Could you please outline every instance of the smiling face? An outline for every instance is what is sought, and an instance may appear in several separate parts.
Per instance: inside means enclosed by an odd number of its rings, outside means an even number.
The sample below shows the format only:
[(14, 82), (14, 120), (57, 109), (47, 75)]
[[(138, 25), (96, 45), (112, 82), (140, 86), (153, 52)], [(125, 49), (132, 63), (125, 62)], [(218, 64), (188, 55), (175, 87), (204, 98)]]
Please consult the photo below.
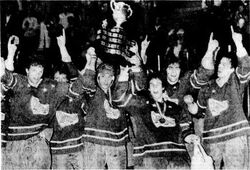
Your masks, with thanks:
[(99, 65), (97, 69), (97, 81), (100, 88), (106, 93), (107, 91), (112, 85), (115, 78), (114, 70), (113, 66), (112, 66), (108, 64), (103, 63)]
[(161, 80), (157, 78), (154, 78), (150, 80), (149, 85), (149, 90), (151, 95), (155, 101), (161, 101), (162, 99), (163, 92), (164, 88), (163, 87), (162, 82)]
[(32, 65), (27, 69), (26, 70), (27, 76), (30, 83), (35, 84), (35, 85), (39, 83), (42, 77), (44, 69), (42, 65)]
[(221, 78), (226, 77), (230, 74), (231, 74), (232, 67), (231, 60), (229, 58), (223, 57), (220, 62), (218, 66), (218, 73), (217, 71), (218, 78)]
[(105, 92), (107, 92), (108, 89), (112, 86), (114, 78), (115, 77), (107, 72), (101, 72), (103, 73), (99, 73), (97, 79), (99, 85), (101, 89)]
[(168, 66), (166, 72), (167, 70), (167, 80), (170, 84), (174, 84), (179, 81), (180, 73), (181, 72), (180, 65), (179, 63), (173, 63)]

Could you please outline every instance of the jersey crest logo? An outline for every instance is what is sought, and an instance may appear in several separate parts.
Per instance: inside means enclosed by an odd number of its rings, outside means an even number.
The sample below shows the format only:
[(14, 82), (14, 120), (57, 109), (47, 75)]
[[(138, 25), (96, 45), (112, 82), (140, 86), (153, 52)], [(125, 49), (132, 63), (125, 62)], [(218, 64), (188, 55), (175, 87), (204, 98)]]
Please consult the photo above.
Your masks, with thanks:
[(175, 119), (174, 119), (170, 117), (168, 117), (164, 115), (162, 115), (153, 111), (151, 111), (151, 119), (153, 123), (155, 126), (155, 127), (159, 128), (157, 127), (174, 127), (176, 126)]
[(106, 116), (111, 119), (118, 119), (120, 117), (120, 113), (119, 109), (115, 109), (111, 107), (108, 101), (108, 100), (105, 99), (104, 102), (104, 108), (106, 112)]
[(32, 95), (30, 102), (31, 109), (33, 114), (38, 115), (47, 115), (49, 112), (49, 104), (44, 104), (40, 103), (39, 99), (33, 96)]
[(221, 101), (220, 101), (210, 98), (208, 101), (208, 103), (209, 109), (212, 115), (213, 116), (217, 116), (221, 114), (223, 112), (228, 109), (229, 105), (229, 104), (227, 100)]
[(77, 114), (76, 113), (72, 114), (67, 113), (62, 111), (56, 111), (56, 117), (59, 124), (61, 128), (65, 128), (64, 127), (76, 124), (78, 121), (79, 123), (79, 119)]

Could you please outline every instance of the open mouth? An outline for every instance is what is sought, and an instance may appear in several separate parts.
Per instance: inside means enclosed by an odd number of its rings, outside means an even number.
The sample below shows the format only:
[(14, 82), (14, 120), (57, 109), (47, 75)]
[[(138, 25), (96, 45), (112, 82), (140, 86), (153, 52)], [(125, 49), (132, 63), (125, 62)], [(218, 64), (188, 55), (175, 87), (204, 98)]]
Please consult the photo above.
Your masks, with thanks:
[(158, 94), (158, 91), (153, 91), (153, 94)]
[(37, 82), (41, 79), (36, 78), (33, 79), (34, 82)]

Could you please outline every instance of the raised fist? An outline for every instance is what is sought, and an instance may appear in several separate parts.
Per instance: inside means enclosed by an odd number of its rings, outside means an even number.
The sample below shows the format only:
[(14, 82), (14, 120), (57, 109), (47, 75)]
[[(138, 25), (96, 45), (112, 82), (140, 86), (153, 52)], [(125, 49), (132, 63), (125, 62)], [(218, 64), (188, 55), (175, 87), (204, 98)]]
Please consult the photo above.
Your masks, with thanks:
[(192, 96), (190, 95), (185, 95), (184, 97), (184, 101), (186, 104), (190, 104), (194, 102), (192, 101), (194, 101)]
[(132, 44), (130, 48), (128, 49), (135, 54), (138, 53), (138, 46), (136, 41), (132, 41), (131, 44)]
[(13, 35), (9, 38), (8, 43), (8, 53), (9, 55), (13, 55), (13, 57), (15, 53), (17, 48), (17, 45), (19, 45), (19, 38), (17, 36)]
[(95, 49), (94, 47), (89, 47), (87, 50), (86, 56), (87, 64), (90, 66), (95, 66), (95, 61), (96, 63), (97, 58), (96, 54)]
[(242, 44), (242, 34), (238, 33), (234, 31), (233, 26), (231, 26), (231, 28), (232, 38), (234, 42), (236, 45), (236, 46), (240, 44)]
[(208, 51), (209, 51), (213, 52), (219, 48), (219, 42), (215, 39), (213, 39), (213, 31), (210, 35), (208, 46)]
[(105, 29), (106, 28), (108, 24), (107, 19), (104, 19), (102, 22), (102, 28)]
[(141, 57), (143, 61), (144, 64), (146, 64), (147, 60), (146, 51), (150, 43), (150, 41), (148, 41), (148, 36), (147, 34), (145, 38), (141, 43)]
[(148, 47), (150, 43), (150, 41), (148, 41), (148, 36), (147, 34), (144, 40), (143, 40), (141, 44), (141, 48), (142, 50), (146, 50)]

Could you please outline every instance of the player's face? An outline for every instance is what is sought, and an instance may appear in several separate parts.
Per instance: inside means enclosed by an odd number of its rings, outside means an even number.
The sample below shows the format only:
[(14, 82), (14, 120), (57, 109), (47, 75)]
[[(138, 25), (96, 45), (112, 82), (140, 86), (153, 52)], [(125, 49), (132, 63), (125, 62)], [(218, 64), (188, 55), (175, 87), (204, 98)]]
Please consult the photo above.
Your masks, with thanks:
[(39, 65), (33, 66), (35, 65), (31, 65), (28, 70), (27, 68), (26, 70), (27, 76), (29, 81), (33, 84), (38, 84), (42, 77), (44, 69), (43, 66)]
[(168, 66), (166, 72), (167, 70), (167, 79), (169, 83), (176, 83), (179, 79), (181, 70), (180, 67), (179, 63), (175, 63), (171, 64)]
[(155, 101), (157, 101), (161, 99), (162, 98), (163, 90), (164, 89), (162, 85), (162, 81), (160, 79), (156, 78), (156, 79), (154, 78), (150, 80), (149, 85), (149, 90), (151, 95)]

